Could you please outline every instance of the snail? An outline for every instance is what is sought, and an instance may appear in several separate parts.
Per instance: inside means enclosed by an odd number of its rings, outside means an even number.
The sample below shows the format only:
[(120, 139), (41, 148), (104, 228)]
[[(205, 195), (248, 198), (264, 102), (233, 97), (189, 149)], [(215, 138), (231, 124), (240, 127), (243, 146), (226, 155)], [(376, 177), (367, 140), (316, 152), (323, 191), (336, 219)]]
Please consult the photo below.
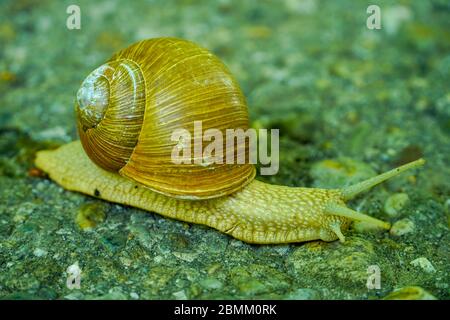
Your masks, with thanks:
[(158, 38), (140, 41), (113, 55), (111, 59), (91, 73), (83, 82), (78, 92), (75, 105), (79, 140), (64, 145), (55, 150), (42, 150), (37, 153), (35, 163), (37, 167), (48, 174), (50, 178), (66, 189), (83, 193), (109, 201), (139, 208), (179, 220), (209, 226), (245, 242), (261, 244), (300, 242), (320, 239), (324, 241), (345, 240), (344, 232), (354, 220), (367, 222), (389, 230), (390, 224), (348, 208), (345, 202), (378, 184), (407, 170), (423, 165), (425, 160), (419, 159), (359, 183), (339, 189), (326, 189), (282, 186), (265, 183), (255, 179), (255, 169), (251, 163), (237, 164), (215, 163), (207, 165), (191, 164), (174, 164), (170, 158), (175, 142), (170, 139), (172, 131), (179, 127), (192, 130), (193, 121), (202, 120), (204, 129), (248, 128), (248, 112), (246, 102), (237, 82), (222, 62), (207, 50), (189, 41), (173, 38)]

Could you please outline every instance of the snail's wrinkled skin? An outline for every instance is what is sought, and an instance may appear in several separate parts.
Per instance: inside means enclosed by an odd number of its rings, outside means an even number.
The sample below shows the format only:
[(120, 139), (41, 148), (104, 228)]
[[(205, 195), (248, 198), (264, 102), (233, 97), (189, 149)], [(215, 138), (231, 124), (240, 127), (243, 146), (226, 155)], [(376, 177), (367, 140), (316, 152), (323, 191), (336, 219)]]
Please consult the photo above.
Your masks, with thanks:
[(383, 228), (389, 229), (389, 224), (356, 212), (345, 206), (345, 201), (381, 182), (406, 170), (424, 164), (422, 159), (395, 169), (351, 187), (333, 190), (310, 188), (300, 188), (272, 185), (255, 180), (239, 191), (227, 196), (203, 200), (188, 200), (178, 199), (155, 192), (133, 181), (114, 173), (103, 170), (90, 161), (78, 140), (56, 149), (38, 152), (36, 160), (37, 167), (48, 173), (49, 177), (68, 190), (76, 191), (109, 201), (139, 208), (179, 220), (210, 226), (245, 242), (263, 244), (298, 242), (320, 239), (326, 241), (339, 239), (343, 242), (345, 238), (342, 232), (348, 228), (352, 220), (362, 220), (376, 224)]

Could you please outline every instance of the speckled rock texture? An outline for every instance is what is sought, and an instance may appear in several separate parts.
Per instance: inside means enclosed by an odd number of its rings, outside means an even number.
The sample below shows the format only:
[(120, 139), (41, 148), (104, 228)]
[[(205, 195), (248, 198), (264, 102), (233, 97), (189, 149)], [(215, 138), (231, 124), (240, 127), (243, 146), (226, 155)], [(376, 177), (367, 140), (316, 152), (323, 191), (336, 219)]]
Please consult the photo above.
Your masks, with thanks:
[[(67, 9), (72, 1), (49, 1), (18, 0), (0, 2), (0, 298), (11, 299), (342, 299), (450, 299), (450, 231), (450, 7), (447, 0), (377, 1), (382, 13), (382, 30), (369, 30), (366, 26), (366, 3), (358, 1), (285, 0), (281, 1), (115, 1), (76, 1), (81, 9), (81, 30), (66, 29)], [(36, 150), (55, 147), (77, 138), (74, 116), (74, 96), (83, 79), (117, 50), (139, 40), (158, 36), (174, 36), (189, 39), (211, 50), (224, 61), (239, 81), (248, 101), (252, 128), (280, 128), (280, 172), (276, 175), (257, 178), (267, 182), (295, 186), (337, 187), (355, 182), (422, 156), (427, 160), (426, 166), (385, 183), (351, 202), (351, 207), (396, 225), (390, 233), (356, 223), (347, 233), (346, 243), (317, 241), (288, 245), (249, 245), (206, 227), (175, 221), (133, 208), (109, 203), (64, 190), (34, 169), (33, 161)], [(81, 270), (80, 288), (68, 285), (68, 267)], [(374, 269), (379, 271), (381, 286), (367, 287)]]

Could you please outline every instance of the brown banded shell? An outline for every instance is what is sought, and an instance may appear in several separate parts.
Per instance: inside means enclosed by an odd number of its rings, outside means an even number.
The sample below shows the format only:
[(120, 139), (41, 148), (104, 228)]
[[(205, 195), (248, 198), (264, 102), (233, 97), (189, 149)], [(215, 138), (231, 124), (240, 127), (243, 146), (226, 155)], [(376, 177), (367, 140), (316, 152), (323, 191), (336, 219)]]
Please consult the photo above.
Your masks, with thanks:
[[(85, 79), (78, 92), (76, 107), (79, 133), (84, 149), (93, 162), (103, 168), (134, 180), (158, 192), (180, 198), (199, 199), (219, 197), (241, 189), (255, 177), (255, 170), (252, 164), (225, 164), (225, 151), (223, 163), (195, 164), (177, 164), (172, 161), (172, 151), (178, 142), (171, 140), (172, 133), (178, 129), (187, 129), (191, 134), (191, 150), (194, 150), (194, 121), (202, 121), (203, 132), (214, 128), (222, 131), (224, 139), (223, 150), (226, 150), (225, 129), (248, 129), (248, 112), (245, 99), (236, 81), (222, 62), (210, 52), (188, 41), (171, 38), (159, 38), (141, 41), (117, 53), (105, 64), (96, 69)], [(235, 155), (237, 149), (244, 147), (248, 157), (248, 145), (241, 146), (235, 145)], [(203, 149), (210, 143), (203, 142)]]

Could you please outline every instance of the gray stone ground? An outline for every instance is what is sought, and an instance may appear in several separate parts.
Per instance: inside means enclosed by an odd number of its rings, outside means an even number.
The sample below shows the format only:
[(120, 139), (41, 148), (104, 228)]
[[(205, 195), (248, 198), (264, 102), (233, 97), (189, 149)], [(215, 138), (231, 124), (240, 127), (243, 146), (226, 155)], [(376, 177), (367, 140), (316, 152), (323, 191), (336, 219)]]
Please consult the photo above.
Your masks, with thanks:
[[(82, 30), (70, 31), (65, 28), (66, 8), (73, 1), (43, 1), (20, 0), (0, 2), (0, 297), (19, 299), (146, 299), (257, 298), (310, 299), (449, 298), (450, 144), (450, 9), (448, 1), (377, 1), (382, 10), (382, 30), (369, 30), (365, 27), (367, 1), (318, 1), (314, 0), (256, 1), (159, 1), (150, 5), (134, 1), (78, 1), (82, 11)], [(426, 167), (388, 182), (353, 201), (350, 206), (395, 224), (391, 232), (381, 232), (357, 223), (347, 234), (347, 243), (316, 241), (304, 244), (267, 246), (245, 244), (206, 227), (170, 220), (154, 214), (98, 200), (64, 190), (51, 181), (33, 176), (33, 158), (37, 150), (56, 146), (76, 138), (73, 104), (76, 91), (84, 77), (117, 50), (138, 40), (158, 36), (175, 36), (190, 39), (210, 49), (222, 58), (236, 76), (248, 98), (252, 127), (281, 128), (281, 167), (278, 175), (259, 179), (284, 185), (333, 187), (356, 181), (421, 156), (427, 159)], [(66, 288), (67, 268), (76, 262), (82, 270), (81, 290)], [(381, 290), (367, 290), (366, 285), (369, 265), (378, 265), (381, 272)]]

